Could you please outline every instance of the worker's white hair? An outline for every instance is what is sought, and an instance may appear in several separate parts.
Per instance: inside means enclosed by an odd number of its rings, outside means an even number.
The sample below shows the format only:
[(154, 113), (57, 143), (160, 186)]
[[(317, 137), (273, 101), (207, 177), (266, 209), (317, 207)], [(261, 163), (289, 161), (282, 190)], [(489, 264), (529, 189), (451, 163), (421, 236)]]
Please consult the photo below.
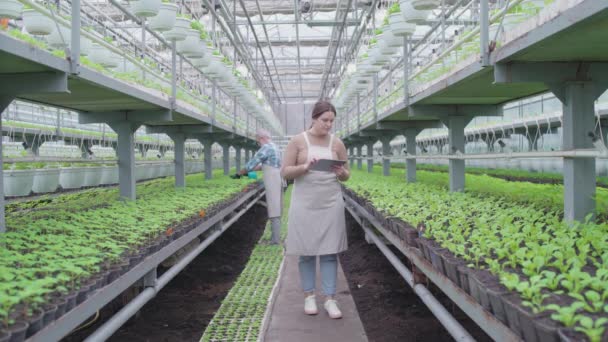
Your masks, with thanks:
[(258, 129), (256, 132), (256, 137), (263, 138), (271, 138), (270, 134), (267, 130), (263, 129)]

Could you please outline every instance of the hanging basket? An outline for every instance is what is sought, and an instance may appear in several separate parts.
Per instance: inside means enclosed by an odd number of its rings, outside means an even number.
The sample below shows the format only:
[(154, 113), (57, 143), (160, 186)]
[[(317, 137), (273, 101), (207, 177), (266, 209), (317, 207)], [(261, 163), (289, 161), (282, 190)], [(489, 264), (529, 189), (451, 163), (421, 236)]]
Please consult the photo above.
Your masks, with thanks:
[(4, 0), (0, 2), (0, 17), (15, 19), (19, 18), (21, 16), (21, 12), (23, 8), (23, 4), (16, 0)]
[(419, 10), (431, 10), (437, 8), (440, 4), (440, 0), (411, 0), (411, 4), (414, 9)]
[(390, 30), (386, 30), (382, 35), (382, 40), (385, 41), (385, 44), (390, 47), (398, 48), (403, 47), (404, 42), (403, 37), (398, 36), (394, 35), (392, 31)]
[(181, 17), (177, 17), (174, 24), (173, 28), (169, 31), (164, 32), (163, 34), (166, 39), (170, 41), (182, 41), (186, 38), (188, 31), (190, 28), (190, 20)]
[(133, 1), (131, 5), (131, 10), (136, 16), (141, 17), (153, 17), (157, 15), (160, 9), (161, 4), (161, 0), (139, 0), (137, 1)]
[(407, 23), (403, 17), (402, 13), (394, 13), (389, 16), (389, 23), (391, 30), (392, 34), (398, 37), (403, 37), (408, 36), (413, 34), (416, 28), (415, 24)]
[(33, 9), (26, 9), (22, 11), (22, 16), (25, 28), (27, 32), (33, 35), (47, 35), (54, 31), (54, 23), (52, 19), (37, 11)]
[(188, 58), (196, 59), (197, 58), (202, 58), (204, 54), (203, 43), (200, 38), (198, 30), (188, 29), (186, 38), (182, 41), (176, 43), (176, 51), (181, 54)]
[(159, 11), (157, 15), (149, 19), (148, 25), (150, 29), (161, 32), (171, 31), (175, 25), (178, 6), (172, 3), (162, 3)]
[(416, 25), (424, 23), (428, 17), (431, 12), (430, 10), (418, 10), (413, 7), (412, 6), (410, 1), (401, 1), (400, 3), (401, 13), (406, 23), (412, 24), (416, 24)]

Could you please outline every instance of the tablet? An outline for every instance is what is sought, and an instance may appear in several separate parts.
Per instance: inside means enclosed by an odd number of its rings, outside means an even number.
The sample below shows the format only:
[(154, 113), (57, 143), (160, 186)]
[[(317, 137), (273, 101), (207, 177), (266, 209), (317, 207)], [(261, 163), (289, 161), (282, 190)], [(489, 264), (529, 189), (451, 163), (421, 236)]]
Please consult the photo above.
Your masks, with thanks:
[(331, 167), (334, 165), (343, 165), (347, 162), (343, 160), (342, 160), (320, 159), (311, 167), (311, 170), (319, 171), (332, 172)]

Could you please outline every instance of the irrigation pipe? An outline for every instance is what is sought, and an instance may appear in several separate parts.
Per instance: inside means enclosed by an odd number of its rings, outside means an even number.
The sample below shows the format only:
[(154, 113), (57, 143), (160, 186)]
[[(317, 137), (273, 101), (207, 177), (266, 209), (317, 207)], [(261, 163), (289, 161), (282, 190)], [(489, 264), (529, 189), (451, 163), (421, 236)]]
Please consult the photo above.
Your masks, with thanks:
[(236, 215), (226, 222), (221, 225), (221, 229), (214, 232), (210, 235), (195, 249), (190, 252), (185, 256), (176, 264), (163, 274), (160, 278), (156, 279), (155, 285), (144, 289), (140, 294), (87, 338), (83, 342), (90, 342), (105, 341), (127, 321), (132, 316), (157, 294), (161, 290), (195, 258), (221, 235), (228, 228), (239, 218), (253, 206), (266, 192), (262, 192), (259, 196), (249, 203), (246, 208), (242, 210)]
[(368, 228), (362, 225), (362, 228), (397, 271), (407, 282), (430, 310), (446, 329), (451, 336), (457, 341), (476, 341), (445, 308), (437, 300), (423, 284), (415, 284), (413, 276), (411, 272), (407, 268), (383, 242)]

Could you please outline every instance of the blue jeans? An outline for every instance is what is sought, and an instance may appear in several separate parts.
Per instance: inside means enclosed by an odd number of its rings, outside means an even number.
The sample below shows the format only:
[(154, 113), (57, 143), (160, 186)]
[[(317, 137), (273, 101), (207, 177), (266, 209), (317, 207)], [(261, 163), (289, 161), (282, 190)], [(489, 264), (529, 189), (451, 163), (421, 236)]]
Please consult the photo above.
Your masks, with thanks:
[[(320, 269), (323, 293), (327, 296), (334, 296), (336, 291), (337, 267), (337, 254), (320, 255)], [(299, 270), (302, 288), (304, 292), (311, 292), (315, 290), (316, 278), (316, 256), (299, 256)]]

